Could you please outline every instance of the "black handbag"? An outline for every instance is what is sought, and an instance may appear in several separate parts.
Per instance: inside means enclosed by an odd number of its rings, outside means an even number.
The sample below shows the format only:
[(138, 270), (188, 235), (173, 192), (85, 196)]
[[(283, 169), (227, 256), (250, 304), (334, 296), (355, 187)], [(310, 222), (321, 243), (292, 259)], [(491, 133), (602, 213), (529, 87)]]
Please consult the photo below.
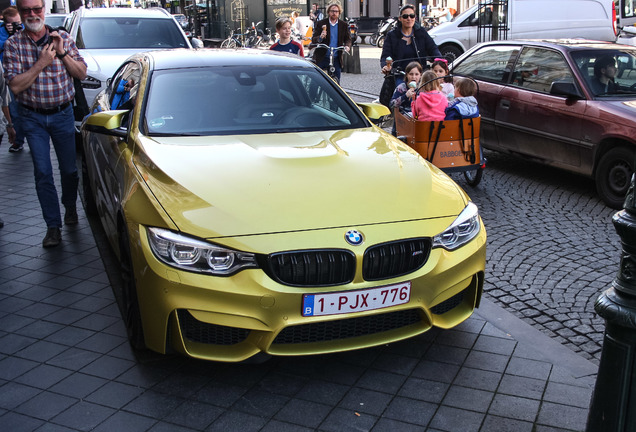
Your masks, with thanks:
[(390, 108), (390, 102), (396, 87), (396, 82), (395, 75), (389, 73), (384, 79), (384, 81), (380, 91), (379, 99), (380, 103), (386, 106), (386, 107)]
[(75, 96), (73, 102), (73, 106), (74, 116), (75, 120), (81, 122), (89, 113), (89, 109), (87, 101), (81, 84), (81, 80), (74, 78)]

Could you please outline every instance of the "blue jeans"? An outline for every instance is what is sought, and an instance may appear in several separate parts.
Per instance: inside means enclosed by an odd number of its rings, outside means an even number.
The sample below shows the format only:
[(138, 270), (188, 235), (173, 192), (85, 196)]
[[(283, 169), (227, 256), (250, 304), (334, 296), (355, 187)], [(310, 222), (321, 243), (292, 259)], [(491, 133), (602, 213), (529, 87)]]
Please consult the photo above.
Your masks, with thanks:
[(76, 162), (74, 119), (72, 103), (63, 110), (54, 114), (42, 114), (31, 111), (22, 106), (17, 107), (19, 112), (33, 162), (36, 190), (47, 227), (62, 227), (62, 222), (57, 192), (54, 181), (52, 165), (50, 154), (50, 143), (52, 142), (57, 156), (61, 179), (62, 195), (61, 202), (66, 207), (75, 207), (77, 199), (78, 177)]
[(19, 105), (14, 96), (11, 92), (11, 100), (9, 104), (9, 109), (12, 120), (13, 127), (16, 133), (15, 142), (17, 144), (24, 144), (24, 137), (25, 137), (20, 116), (18, 112), (18, 107)]

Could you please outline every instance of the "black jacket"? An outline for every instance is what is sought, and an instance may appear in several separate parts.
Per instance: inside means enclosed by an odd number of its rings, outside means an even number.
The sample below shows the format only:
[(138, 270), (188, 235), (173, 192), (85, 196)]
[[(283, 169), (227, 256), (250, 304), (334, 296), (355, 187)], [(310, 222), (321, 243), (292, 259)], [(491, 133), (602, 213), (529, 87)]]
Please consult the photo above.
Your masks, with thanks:
[(441, 57), (440, 50), (425, 29), (416, 23), (413, 29), (414, 35), (412, 41), (414, 44), (418, 59), (410, 58), (405, 58), (406, 54), (402, 52), (400, 42), (402, 39), (402, 27), (400, 22), (394, 29), (387, 34), (384, 44), (381, 56), (381, 67), (384, 67), (386, 63), (386, 58), (390, 56), (394, 61), (394, 67), (399, 67), (402, 71), (412, 61), (419, 60), (420, 64), (426, 68), (426, 63), (427, 57), (429, 62), (433, 61), (435, 57)]
[[(330, 37), (330, 24), (328, 18), (317, 22), (313, 32), (312, 44), (324, 43), (324, 44), (329, 45)], [(343, 46), (343, 45), (351, 47), (352, 43), (351, 37), (347, 23), (341, 20), (338, 20), (338, 46)], [(327, 49), (323, 48), (316, 48), (313, 54), (313, 58), (316, 64), (319, 64), (327, 54)], [(326, 25), (327, 34), (324, 40), (319, 39), (322, 32), (322, 25)], [(342, 60), (343, 52), (339, 51), (340, 64), (343, 65)]]

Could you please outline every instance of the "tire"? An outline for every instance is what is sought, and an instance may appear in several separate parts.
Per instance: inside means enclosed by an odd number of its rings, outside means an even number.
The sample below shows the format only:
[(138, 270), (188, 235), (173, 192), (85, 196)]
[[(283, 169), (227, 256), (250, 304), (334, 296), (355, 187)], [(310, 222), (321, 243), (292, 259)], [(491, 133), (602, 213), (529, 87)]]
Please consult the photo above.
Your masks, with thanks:
[(603, 201), (610, 207), (616, 209), (621, 209), (624, 203), (626, 194), (631, 184), (631, 180), (633, 173), (633, 166), (635, 153), (634, 150), (624, 147), (616, 147), (606, 152), (600, 159), (596, 168), (595, 179), (597, 192)]
[(374, 33), (370, 38), (369, 43), (372, 45), (377, 45), (378, 39), (379, 39), (379, 35), (378, 33)]
[(464, 171), (464, 175), (465, 179), (469, 186), (474, 187), (476, 187), (480, 182), (482, 178), (483, 174), (483, 167), (482, 169), (481, 167), (474, 170), (468, 171)]
[(80, 173), (79, 171), (80, 179), (80, 186), (79, 190), (80, 199), (84, 208), (86, 216), (98, 216), (98, 211), (95, 199), (93, 193), (88, 174), (88, 170), (84, 155), (82, 154), (77, 156), (80, 160)]
[(385, 36), (381, 36), (377, 39), (376, 46), (379, 48), (383, 48), (383, 47), (385, 40)]
[(236, 41), (233, 39), (225, 39), (221, 44), (221, 48), (228, 48), (232, 49), (237, 47)]
[(121, 226), (119, 235), (120, 257), (120, 263), (123, 286), (122, 287), (122, 313), (128, 334), (129, 342), (134, 350), (141, 351), (146, 349), (138, 298), (132, 263), (129, 238), (125, 226)]
[(444, 45), (440, 47), (439, 47), (442, 57), (446, 58), (449, 62), (450, 63), (451, 63), (460, 56), (463, 52), (459, 47), (452, 45)]

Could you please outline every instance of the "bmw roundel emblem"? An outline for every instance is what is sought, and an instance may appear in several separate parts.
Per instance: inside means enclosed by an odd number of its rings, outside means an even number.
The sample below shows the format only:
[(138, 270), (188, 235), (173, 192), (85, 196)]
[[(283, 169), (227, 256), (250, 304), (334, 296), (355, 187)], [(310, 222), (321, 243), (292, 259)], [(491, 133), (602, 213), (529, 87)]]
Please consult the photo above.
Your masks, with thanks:
[(356, 246), (362, 244), (364, 241), (364, 237), (362, 233), (356, 230), (350, 230), (346, 232), (345, 236), (345, 240), (351, 245)]

